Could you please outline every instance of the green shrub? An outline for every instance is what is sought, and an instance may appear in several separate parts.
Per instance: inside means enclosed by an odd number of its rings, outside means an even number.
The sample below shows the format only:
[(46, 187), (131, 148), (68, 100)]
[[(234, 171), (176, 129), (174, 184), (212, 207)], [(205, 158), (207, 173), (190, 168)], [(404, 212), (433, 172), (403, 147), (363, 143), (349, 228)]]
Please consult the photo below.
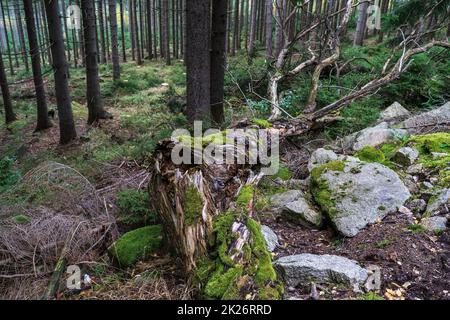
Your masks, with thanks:
[(0, 159), (0, 193), (2, 193), (6, 191), (12, 187), (18, 182), (20, 178), (20, 174), (19, 172), (14, 170), (13, 167), (14, 161), (12, 158), (6, 157), (2, 159)]
[(137, 224), (141, 223), (145, 224), (149, 222), (154, 222), (156, 218), (155, 214), (150, 211), (150, 201), (149, 196), (147, 192), (141, 190), (131, 189), (127, 189), (122, 191), (118, 192), (116, 202), (119, 209), (120, 221), (126, 224)]

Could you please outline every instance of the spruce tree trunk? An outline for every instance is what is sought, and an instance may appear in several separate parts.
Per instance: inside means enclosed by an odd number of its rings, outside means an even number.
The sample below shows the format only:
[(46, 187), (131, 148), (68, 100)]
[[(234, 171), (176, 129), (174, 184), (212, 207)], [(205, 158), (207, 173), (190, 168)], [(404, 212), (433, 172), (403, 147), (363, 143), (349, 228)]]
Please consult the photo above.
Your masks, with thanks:
[[(97, 6), (99, 23), (100, 41), (101, 50), (100, 55), (102, 64), (106, 64), (107, 60), (106, 52), (105, 37), (105, 32), (104, 34), (105, 29), (103, 13), (103, 9), (102, 0), (97, 0)], [(86, 43), (89, 40), (85, 39)], [(87, 47), (85, 51), (88, 51)], [(95, 14), (94, 17), (95, 19)]]
[(283, 33), (281, 24), (283, 23), (283, 18), (284, 20), (282, 9), (284, 6), (284, 0), (276, 0), (276, 17), (278, 22), (276, 22), (275, 29), (275, 49), (274, 56), (277, 57), (280, 53), (282, 49), (283, 45)]
[(25, 68), (27, 72), (29, 71), (29, 67), (27, 54), (27, 50), (25, 42), (25, 37), (23, 27), (21, 11), (19, 2), (17, 1), (15, 4), (15, 14), (17, 21), (16, 21), (19, 38), (22, 56), (22, 60), (25, 65)]
[(5, 39), (7, 51), (8, 58), (10, 71), (10, 74), (13, 75), (15, 74), (14, 69), (12, 58), (11, 49), (10, 45), (9, 38), (6, 21), (5, 8), (5, 4), (2, 3), (2, 1), (0, 1), (1, 10), (4, 29)]
[(240, 3), (239, 0), (235, 0), (234, 11), (234, 21), (233, 40), (233, 47), (232, 52), (235, 53), (238, 48), (239, 36), (239, 7)]
[(369, 4), (368, 2), (362, 2), (358, 7), (358, 15), (357, 26), (355, 35), (354, 44), (356, 46), (362, 46), (365, 36), (367, 17), (367, 11)]
[(120, 9), (121, 27), (121, 33), (122, 51), (122, 58), (123, 62), (125, 62), (127, 61), (126, 54), (125, 33), (124, 12), (123, 4), (123, 0), (120, 0), (119, 5), (120, 3)]
[(32, 66), (33, 78), (35, 87), (37, 107), (37, 120), (36, 131), (44, 130), (52, 126), (52, 124), (48, 116), (48, 109), (47, 107), (45, 89), (42, 74), (38, 42), (36, 32), (36, 21), (35, 23), (32, 0), (24, 0), (24, 9), (30, 52)]
[(89, 111), (88, 120), (88, 124), (92, 124), (98, 122), (99, 119), (105, 119), (107, 115), (103, 108), (103, 105), (100, 93), (99, 76), (98, 72), (97, 51), (95, 32), (95, 5), (93, 1), (87, 0), (81, 0), (82, 8), (82, 14), (84, 25), (84, 29), (86, 64), (86, 72), (87, 90), (86, 95), (88, 111)]
[(147, 20), (147, 51), (149, 58), (149, 59), (153, 59), (153, 41), (152, 36), (153, 38), (152, 31), (153, 33), (152, 27), (153, 29), (152, 22), (152, 9), (153, 11), (152, 4), (152, 0), (146, 0), (146, 4), (147, 4), (146, 8)]
[(116, 0), (109, 0), (109, 13), (111, 33), (111, 42), (113, 70), (113, 79), (117, 81), (120, 77), (120, 69), (119, 52), (118, 47), (117, 24), (117, 17)]
[[(210, 90), (211, 94), (211, 109), (212, 119), (214, 123), (219, 125), (223, 123), (224, 119), (224, 108), (223, 104), (224, 94), (224, 79), (226, 63), (226, 37), (227, 15), (227, 2), (233, 0), (212, 0), (212, 28), (211, 32), (212, 36), (211, 43), (211, 86)], [(239, 23), (235, 20), (235, 24)]]
[(12, 102), (10, 94), (5, 71), (3, 62), (3, 58), (1, 52), (0, 53), (0, 87), (2, 92), (3, 102), (5, 113), (5, 123), (8, 124), (16, 120), (16, 116), (13, 111)]
[(203, 121), (203, 128), (209, 127), (211, 121), (210, 84), (210, 0), (191, 0), (186, 9), (186, 31), (187, 35), (186, 48), (187, 82), (187, 116), (190, 121), (199, 120)]
[(170, 46), (170, 30), (169, 23), (170, 25), (169, 18), (169, 5), (168, 0), (162, 0), (161, 7), (162, 32), (162, 40), (164, 56), (167, 65), (171, 65)]
[[(11, 37), (13, 48), (15, 63), (15, 64), (18, 69), (19, 65), (18, 52), (17, 50), (15, 37), (14, 32), (12, 25), (12, 21), (10, 7), (8, 0), (4, 0), (7, 14), (9, 23), (9, 27), (11, 35)], [(6, 30), (6, 26), (5, 24), (5, 28)]]
[(249, 61), (251, 61), (254, 55), (255, 51), (255, 42), (257, 29), (257, 14), (256, 1), (258, 0), (251, 0), (251, 16), (250, 31), (249, 38), (248, 51)]
[(64, 42), (59, 14), (58, 2), (53, 0), (45, 0), (45, 5), (49, 34), (49, 39), (51, 44), (52, 60), (54, 73), (55, 89), (58, 111), (60, 130), (60, 144), (66, 144), (76, 138), (76, 132), (72, 110), (68, 82), (68, 67), (65, 53)]
[(266, 34), (265, 38), (266, 42), (266, 58), (268, 61), (272, 59), (273, 59), (273, 40), (272, 33), (273, 11), (273, 0), (265, 0), (266, 9), (265, 10), (266, 15), (265, 19), (266, 27), (265, 25), (266, 30)]

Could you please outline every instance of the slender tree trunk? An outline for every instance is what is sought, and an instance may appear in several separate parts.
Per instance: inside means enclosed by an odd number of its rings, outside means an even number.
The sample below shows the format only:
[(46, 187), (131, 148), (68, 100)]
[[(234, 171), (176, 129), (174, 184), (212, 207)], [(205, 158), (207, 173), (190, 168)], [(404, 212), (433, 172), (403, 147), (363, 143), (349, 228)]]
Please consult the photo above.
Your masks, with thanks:
[(2, 17), (4, 29), (5, 39), (7, 51), (8, 59), (9, 60), (10, 74), (13, 75), (15, 74), (14, 69), (12, 58), (11, 49), (10, 45), (8, 32), (7, 27), (5, 11), (5, 4), (2, 3), (2, 1), (0, 1), (1, 9), (2, 13)]
[(62, 31), (61, 22), (59, 18), (59, 13), (58, 2), (53, 0), (45, 0), (45, 6), (50, 40), (54, 73), (55, 85), (55, 89), (58, 111), (60, 130), (60, 144), (66, 144), (76, 138), (76, 133), (71, 104), (68, 82), (68, 69), (64, 46), (64, 41)]
[(98, 120), (106, 118), (106, 112), (104, 111), (100, 91), (97, 57), (97, 47), (95, 41), (95, 5), (93, 1), (89, 0), (81, 0), (82, 8), (82, 14), (85, 28), (84, 29), (86, 64), (86, 71), (87, 91), (86, 95), (88, 111), (89, 111), (88, 120), (88, 124), (92, 124), (98, 122)]
[[(233, 35), (233, 43), (232, 50), (233, 54), (235, 53), (238, 48), (239, 38), (239, 18), (240, 14), (239, 10), (240, 4), (239, 0), (235, 0), (234, 11), (234, 21), (233, 28), (234, 26)], [(213, 18), (213, 22), (214, 24), (214, 20)]]
[(146, 9), (147, 17), (147, 51), (149, 58), (149, 59), (153, 59), (153, 32), (152, 27), (153, 29), (152, 20), (152, 9), (153, 11), (152, 4), (152, 0), (146, 0), (147, 5)]
[[(81, 27), (78, 31), (79, 48), (80, 56), (80, 64), (83, 68), (85, 65), (85, 58), (84, 51), (85, 53), (84, 47), (84, 43), (83, 24), (81, 20), (80, 23)], [(81, 7), (80, 4), (80, 0), (75, 0), (75, 4)]]
[(105, 26), (105, 35), (106, 44), (105, 42), (106, 48), (106, 53), (108, 63), (110, 61), (111, 61), (110, 42), (110, 25), (108, 13), (108, 4), (109, 0), (104, 0), (102, 1), (103, 5), (104, 18)]
[(266, 9), (265, 13), (266, 13), (265, 21), (266, 25), (266, 54), (266, 58), (268, 61), (272, 59), (273, 59), (273, 38), (272, 34), (273, 12), (273, 0), (265, 0)]
[(120, 6), (120, 11), (121, 29), (121, 33), (122, 51), (122, 58), (123, 62), (126, 62), (127, 60), (126, 53), (126, 49), (125, 30), (124, 15), (123, 0), (120, 0), (119, 4)]
[(251, 62), (255, 52), (255, 43), (256, 35), (257, 29), (256, 31), (257, 25), (257, 14), (256, 1), (258, 0), (251, 0), (251, 16), (250, 31), (248, 49), (248, 57), (250, 62)]
[(136, 59), (136, 33), (134, 19), (134, 9), (133, 11), (134, 5), (134, 1), (136, 0), (129, 0), (128, 4), (129, 20), (130, 35), (131, 43), (132, 60), (135, 61)]
[(65, 42), (67, 50), (67, 57), (68, 61), (71, 61), (72, 59), (70, 47), (70, 40), (69, 33), (67, 25), (67, 20), (65, 16), (66, 15), (65, 8), (65, 0), (61, 0), (61, 15), (62, 23), (64, 27)]
[(12, 102), (8, 86), (7, 79), (4, 67), (2, 55), (0, 51), (0, 87), (2, 92), (3, 102), (5, 113), (5, 123), (8, 124), (16, 120), (16, 116), (13, 111)]
[(158, 32), (157, 25), (158, 27), (157, 20), (157, 16), (156, 12), (157, 0), (152, 0), (152, 13), (153, 33), (153, 38), (154, 54), (154, 58), (157, 59), (158, 57), (158, 40), (157, 38)]
[(42, 75), (39, 48), (36, 32), (36, 26), (33, 9), (32, 0), (23, 0), (26, 23), (32, 67), (36, 95), (37, 109), (37, 120), (36, 131), (44, 130), (52, 126), (52, 124), (48, 116), (48, 110), (46, 100), (45, 89)]
[(369, 4), (368, 2), (362, 2), (358, 7), (358, 15), (357, 26), (355, 35), (354, 44), (356, 46), (362, 46), (365, 36), (366, 25), (367, 19), (367, 11)]
[(117, 17), (116, 0), (109, 0), (109, 13), (111, 33), (111, 46), (112, 52), (113, 74), (113, 79), (117, 81), (120, 77), (120, 65), (118, 45), (117, 28)]
[(209, 127), (211, 120), (210, 83), (210, 0), (190, 0), (189, 4), (186, 8), (186, 27), (187, 39), (186, 43), (187, 69), (187, 116), (190, 121), (199, 120), (203, 121), (203, 128)]
[(138, 8), (136, 1), (139, 1), (137, 0), (133, 0), (133, 5), (132, 9), (133, 13), (133, 20), (135, 39), (135, 44), (136, 56), (137, 64), (140, 65), (143, 63), (142, 58), (140, 42), (140, 35), (139, 28), (137, 6)]
[(162, 26), (162, 35), (163, 39), (164, 55), (166, 62), (167, 66), (171, 64), (170, 48), (170, 37), (169, 6), (168, 0), (162, 0), (161, 6)]
[[(99, 23), (100, 41), (101, 51), (100, 55), (102, 64), (106, 64), (107, 62), (106, 48), (105, 35), (105, 27), (104, 22), (103, 7), (102, 0), (97, 0), (98, 19)], [(87, 48), (86, 51), (88, 51)], [(95, 19), (95, 14), (94, 17)]]
[[(5, 5), (7, 9), (7, 13), (9, 24), (9, 28), (11, 33), (11, 37), (13, 48), (15, 63), (15, 64), (18, 69), (19, 65), (18, 52), (17, 50), (15, 37), (14, 32), (12, 25), (12, 21), (10, 7), (8, 0), (3, 0), (5, 1)], [(6, 29), (6, 24), (5, 27)]]
[[(228, 1), (232, 2), (234, 0), (212, 0), (212, 28), (211, 32), (212, 36), (211, 45), (211, 75), (210, 79), (211, 83), (210, 93), (212, 121), (217, 124), (222, 124), (224, 120), (224, 108), (223, 104), (224, 94), (224, 79), (226, 63), (226, 37), (227, 15), (227, 3)], [(236, 24), (239, 21), (235, 21)]]
[(47, 64), (46, 63), (46, 56), (47, 50), (44, 50), (45, 46), (44, 40), (44, 36), (42, 34), (41, 13), (41, 8), (38, 3), (34, 3), (35, 9), (36, 26), (39, 44), (40, 48), (41, 48), (40, 53), (41, 51), (41, 57), (43, 65)]
[(25, 42), (25, 38), (23, 26), (21, 13), (20, 6), (19, 2), (15, 2), (15, 15), (17, 20), (16, 22), (19, 38), (22, 56), (22, 60), (25, 65), (26, 70), (28, 73), (29, 69), (29, 66), (27, 54), (27, 50)]
[(274, 56), (277, 57), (280, 53), (284, 44), (283, 41), (283, 32), (282, 30), (283, 26), (282, 26), (284, 19), (283, 9), (284, 7), (284, 0), (276, 0), (276, 15), (275, 36), (275, 49)]

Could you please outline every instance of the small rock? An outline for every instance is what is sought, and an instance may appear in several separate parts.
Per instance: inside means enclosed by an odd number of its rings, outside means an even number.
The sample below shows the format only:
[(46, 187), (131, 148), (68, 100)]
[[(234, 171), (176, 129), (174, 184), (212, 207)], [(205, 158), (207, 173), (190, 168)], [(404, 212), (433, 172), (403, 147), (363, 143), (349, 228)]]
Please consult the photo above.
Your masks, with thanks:
[(311, 282), (321, 284), (334, 283), (345, 284), (353, 287), (354, 290), (358, 291), (360, 286), (362, 286), (368, 277), (368, 272), (354, 261), (340, 256), (328, 255), (300, 254), (298, 255), (286, 256), (274, 262), (274, 266), (281, 278), (285, 281), (286, 285), (294, 287), (300, 286), (305, 287), (309, 287)]
[(403, 214), (407, 216), (412, 217), (413, 215), (413, 214), (410, 209), (404, 206), (400, 207), (398, 211)]
[(418, 175), (422, 173), (424, 168), (423, 165), (424, 164), (415, 164), (407, 168), (406, 173), (414, 175)]
[(418, 115), (410, 118), (403, 122), (402, 127), (406, 128), (410, 134), (419, 134), (427, 127), (434, 127), (441, 124), (446, 123), (450, 123), (450, 102), (448, 102), (439, 108)]
[(443, 189), (437, 194), (430, 199), (427, 206), (426, 215), (430, 216), (434, 216), (442, 214), (446, 214), (450, 212), (450, 189)]
[(384, 122), (374, 127), (367, 128), (357, 133), (347, 137), (344, 140), (344, 146), (351, 147), (354, 151), (358, 151), (362, 149), (367, 146), (376, 147), (387, 142), (399, 140), (405, 137), (409, 136), (407, 130), (389, 128), (388, 123)]
[(381, 112), (380, 116), (380, 120), (385, 121), (400, 120), (405, 119), (410, 116), (411, 116), (411, 113), (397, 102), (394, 102), (393, 104), (383, 111)]
[(405, 147), (398, 150), (393, 159), (395, 162), (405, 167), (410, 166), (417, 160), (419, 156), (419, 152), (415, 149), (409, 147)]
[(415, 177), (408, 175), (403, 178), (403, 181), (405, 185), (411, 194), (416, 194), (420, 192), (420, 190), (416, 182), (416, 181)]
[(308, 170), (311, 172), (313, 168), (325, 164), (329, 162), (338, 160), (338, 155), (334, 152), (332, 150), (328, 150), (323, 148), (319, 148), (313, 152), (310, 158), (308, 165)]
[(446, 217), (437, 216), (435, 217), (431, 217), (423, 219), (420, 223), (420, 225), (429, 231), (436, 232), (438, 232), (446, 230), (447, 226), (446, 227), (448, 221)]
[(436, 160), (436, 159), (440, 159), (448, 156), (450, 155), (448, 153), (444, 153), (432, 152), (432, 158)]
[(286, 205), (283, 210), (283, 215), (289, 220), (293, 222), (297, 222), (304, 225), (311, 225), (319, 228), (322, 224), (322, 217), (321, 213), (314, 209), (312, 205), (304, 197), (300, 197), (299, 199)]
[(426, 201), (422, 199), (416, 199), (411, 201), (410, 201), (408, 205), (407, 206), (413, 213), (416, 216), (420, 216), (425, 212), (427, 205)]
[(420, 185), (421, 189), (427, 189), (429, 190), (434, 188), (433, 184), (427, 181), (423, 181), (425, 182), (421, 182)]
[(269, 252), (272, 252), (279, 246), (278, 237), (275, 233), (270, 227), (263, 225), (261, 227), (261, 231), (264, 238), (266, 242), (267, 248)]
[(285, 192), (278, 194), (275, 195), (270, 198), (270, 201), (273, 207), (276, 208), (280, 209), (284, 207), (287, 204), (295, 201), (301, 197), (302, 197), (302, 192), (298, 190), (290, 190)]

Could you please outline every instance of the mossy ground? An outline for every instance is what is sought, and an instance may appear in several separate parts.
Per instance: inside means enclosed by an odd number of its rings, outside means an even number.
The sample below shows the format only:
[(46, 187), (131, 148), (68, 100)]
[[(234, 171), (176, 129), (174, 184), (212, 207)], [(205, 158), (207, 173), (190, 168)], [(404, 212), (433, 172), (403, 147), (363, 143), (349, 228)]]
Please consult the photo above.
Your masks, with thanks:
[(162, 229), (160, 225), (154, 225), (136, 229), (125, 234), (114, 243), (109, 250), (110, 254), (118, 264), (122, 268), (130, 267), (139, 260), (146, 258), (153, 253), (159, 248), (162, 238)]

